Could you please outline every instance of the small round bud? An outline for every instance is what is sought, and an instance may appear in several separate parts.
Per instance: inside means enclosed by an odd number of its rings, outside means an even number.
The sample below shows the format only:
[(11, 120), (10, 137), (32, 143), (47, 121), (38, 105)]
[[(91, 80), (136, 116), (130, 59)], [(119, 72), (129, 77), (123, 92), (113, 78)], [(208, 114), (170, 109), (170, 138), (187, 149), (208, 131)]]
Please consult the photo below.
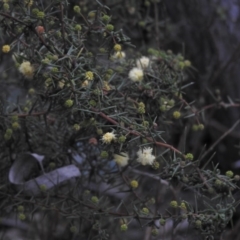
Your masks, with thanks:
[(72, 101), (74, 100), (69, 99), (65, 101), (64, 106), (68, 108), (72, 107), (74, 102)]
[(92, 202), (96, 204), (100, 201), (99, 200), (97, 196), (92, 196), (91, 199)]
[(146, 22), (144, 21), (139, 21), (138, 24), (140, 27), (144, 27), (146, 24)]
[(99, 52), (102, 53), (106, 53), (106, 49), (104, 48), (99, 48)]
[(185, 65), (183, 61), (179, 61), (181, 62), (178, 62), (178, 65), (180, 69), (182, 69), (186, 66)]
[(91, 52), (87, 52), (86, 56), (89, 57), (93, 57), (93, 53)]
[(138, 107), (137, 112), (140, 114), (144, 114), (145, 112), (145, 108), (143, 107)]
[(120, 230), (125, 232), (125, 230), (126, 232), (128, 228), (127, 224), (121, 224)]
[(51, 72), (56, 73), (59, 71), (57, 67), (52, 67), (51, 70)]
[(107, 24), (105, 28), (106, 28), (106, 30), (111, 32), (112, 31), (114, 30), (114, 26), (111, 24)]
[(175, 101), (176, 100), (172, 99), (168, 101), (168, 105), (171, 107), (173, 107), (175, 105)]
[(74, 123), (73, 128), (75, 131), (79, 131), (80, 129), (80, 125), (79, 124), (75, 124)]
[(95, 18), (96, 14), (96, 12), (94, 11), (92, 11), (88, 13), (88, 18), (93, 19)]
[(104, 79), (104, 80), (108, 81), (111, 77), (111, 75), (109, 74), (105, 74)]
[(163, 112), (167, 111), (167, 109), (166, 105), (161, 105), (159, 109), (161, 109), (159, 110)]
[(46, 65), (50, 63), (52, 61), (48, 58), (45, 58), (41, 60), (41, 63)]
[(192, 161), (194, 158), (193, 154), (189, 153), (188, 152), (185, 156), (185, 159), (189, 161)]
[(153, 228), (151, 232), (152, 237), (153, 236), (157, 236), (158, 234), (158, 230), (155, 228)]
[(74, 12), (79, 13), (81, 12), (81, 8), (79, 6), (75, 5), (73, 8)]
[(197, 124), (193, 124), (192, 127), (193, 132), (194, 131), (198, 131), (199, 129), (198, 125)]
[(235, 181), (239, 181), (240, 180), (240, 176), (239, 175), (235, 175), (234, 178)]
[(201, 228), (202, 224), (202, 221), (200, 220), (196, 220), (195, 223), (195, 227), (197, 228)]
[(5, 133), (4, 135), (4, 139), (7, 141), (11, 139), (12, 135), (8, 134)]
[(28, 91), (29, 96), (30, 95), (33, 95), (35, 92), (36, 91), (32, 88), (31, 87)]
[(203, 130), (204, 129), (204, 125), (203, 124), (199, 124), (198, 127), (199, 130)]
[(216, 179), (214, 183), (214, 185), (218, 187), (222, 186), (223, 182), (221, 180), (217, 179)]
[(6, 11), (8, 11), (10, 7), (9, 8), (9, 4), (5, 3), (3, 5), (3, 9)]
[(20, 205), (17, 207), (17, 211), (22, 213), (23, 211), (24, 213), (24, 206)]
[(190, 67), (191, 66), (191, 62), (189, 60), (185, 60), (184, 63), (184, 64), (186, 67)]
[(163, 226), (165, 225), (166, 221), (165, 219), (161, 218), (159, 221), (160, 225)]
[(149, 1), (145, 1), (144, 4), (146, 7), (149, 7), (151, 3)]
[(33, 8), (32, 10), (32, 14), (37, 16), (37, 15), (39, 11), (39, 9), (37, 8)]
[(159, 162), (155, 161), (154, 161), (152, 165), (152, 168), (156, 170), (159, 169), (160, 165)]
[(179, 207), (184, 210), (188, 209), (187, 208), (186, 204), (183, 202), (182, 201)]
[(103, 134), (103, 130), (101, 129), (97, 129), (97, 133), (98, 135), (102, 135)]
[(228, 171), (224, 174), (230, 178), (232, 178), (234, 174), (232, 171)]
[(156, 202), (154, 198), (150, 198), (152, 199), (149, 199), (147, 203), (148, 203), (148, 205), (156, 204), (154, 203)]
[(54, 169), (56, 167), (56, 163), (54, 162), (50, 162), (48, 166), (50, 167), (48, 168)]
[(184, 176), (182, 178), (183, 183), (188, 183), (189, 181), (188, 177)]
[(51, 56), (52, 60), (57, 61), (59, 57), (57, 56), (59, 55), (53, 55)]
[(96, 101), (92, 99), (92, 100), (89, 101), (89, 105), (95, 107), (97, 105)]
[(175, 111), (173, 112), (173, 116), (175, 119), (179, 119), (181, 117), (181, 113), (179, 111)]
[(106, 73), (110, 75), (111, 75), (115, 72), (111, 69), (107, 69)]
[(107, 159), (109, 155), (107, 151), (102, 151), (100, 155), (101, 157), (101, 158), (105, 159), (106, 157)]
[(126, 140), (126, 136), (123, 136), (123, 135), (119, 137), (118, 140), (118, 141), (120, 144), (125, 142)]
[(5, 133), (9, 135), (12, 135), (13, 131), (13, 130), (9, 128), (5, 130), (7, 131)]
[(23, 221), (24, 220), (26, 219), (26, 215), (22, 213), (19, 213), (18, 216), (19, 219)]
[(17, 130), (21, 127), (20, 126), (18, 122), (13, 122), (12, 124), (12, 128), (13, 130)]
[(36, 15), (37, 15), (37, 18), (42, 19), (44, 19), (45, 15), (46, 14), (42, 11), (38, 11)]
[(214, 188), (210, 187), (209, 186), (208, 191), (210, 194), (214, 194), (215, 192)]
[(57, 32), (55, 33), (58, 38), (59, 36), (59, 39), (62, 35), (63, 34), (59, 31), (55, 31)]
[(121, 51), (122, 49), (121, 45), (119, 44), (115, 44), (114, 46), (114, 50), (117, 51)]
[(134, 180), (133, 179), (130, 183), (131, 187), (133, 188), (137, 188), (138, 186), (138, 181)]
[(144, 127), (148, 128), (149, 126), (149, 122), (147, 121), (143, 121), (142, 124)]
[(149, 213), (149, 209), (145, 207), (144, 208), (143, 207), (141, 211), (144, 215), (148, 215)]
[(76, 24), (74, 28), (76, 31), (81, 31), (82, 28), (80, 24)]
[(107, 23), (111, 20), (110, 16), (109, 16), (105, 14), (105, 15), (102, 16), (102, 21), (105, 23)]
[(178, 205), (177, 201), (171, 201), (170, 204), (171, 207), (176, 208), (178, 207)]
[(26, 0), (24, 1), (26, 5), (26, 6), (31, 7), (33, 4), (33, 0)]

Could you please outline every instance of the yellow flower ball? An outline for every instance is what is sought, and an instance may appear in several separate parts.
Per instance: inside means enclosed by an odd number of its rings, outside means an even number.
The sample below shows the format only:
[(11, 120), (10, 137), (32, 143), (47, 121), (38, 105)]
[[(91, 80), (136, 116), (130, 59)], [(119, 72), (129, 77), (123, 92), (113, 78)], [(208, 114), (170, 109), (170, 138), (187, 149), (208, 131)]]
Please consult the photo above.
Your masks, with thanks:
[(31, 79), (32, 79), (34, 73), (34, 69), (30, 62), (28, 61), (23, 62), (18, 68), (19, 70), (26, 78)]
[(8, 53), (10, 50), (10, 45), (4, 45), (2, 48), (2, 52), (4, 53)]
[(116, 137), (114, 133), (112, 132), (108, 132), (104, 134), (102, 138), (103, 143), (110, 144), (114, 139), (115, 141)]
[(171, 201), (170, 204), (171, 207), (176, 208), (178, 207), (178, 205), (177, 201)]
[(85, 74), (85, 78), (88, 80), (93, 80), (94, 76), (93, 72), (91, 71), (87, 71)]
[(179, 119), (181, 117), (181, 113), (179, 111), (175, 111), (173, 112), (173, 116), (175, 119)]
[(131, 187), (133, 188), (137, 188), (138, 186), (138, 181), (134, 180), (133, 179), (130, 183)]
[(114, 46), (114, 50), (117, 51), (117, 52), (122, 50), (122, 48), (120, 44), (115, 44)]

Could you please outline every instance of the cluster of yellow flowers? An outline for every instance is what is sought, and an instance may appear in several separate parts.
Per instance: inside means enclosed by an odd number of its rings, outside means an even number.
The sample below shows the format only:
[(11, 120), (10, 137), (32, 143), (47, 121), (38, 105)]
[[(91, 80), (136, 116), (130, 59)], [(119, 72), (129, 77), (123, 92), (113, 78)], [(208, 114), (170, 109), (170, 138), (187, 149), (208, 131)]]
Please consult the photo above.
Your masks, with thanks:
[(124, 51), (122, 51), (122, 46), (119, 44), (115, 44), (113, 48), (115, 52), (114, 53), (111, 57), (112, 60), (121, 60), (125, 59), (126, 55)]
[(2, 52), (4, 53), (8, 53), (10, 50), (10, 46), (8, 45), (3, 45), (2, 48)]
[(21, 73), (28, 79), (32, 79), (33, 77), (34, 72), (34, 68), (29, 61), (25, 61), (18, 67), (20, 68), (18, 68)]
[(122, 167), (126, 166), (128, 164), (129, 158), (128, 154), (123, 152), (119, 153), (121, 154), (114, 154), (114, 159), (117, 164)]
[[(137, 161), (143, 165), (151, 165), (154, 163), (155, 157), (152, 153), (153, 149), (149, 147), (144, 147), (146, 148), (140, 149), (137, 153), (137, 157), (138, 155)], [(119, 153), (121, 154), (114, 154), (114, 161), (121, 167), (123, 167), (127, 165), (129, 160), (129, 156), (127, 153), (123, 152)], [(112, 132), (106, 132), (102, 137), (102, 142), (106, 144), (109, 144), (116, 140), (116, 135)]]
[(141, 149), (140, 148), (138, 152), (137, 153), (137, 157), (138, 155), (137, 161), (143, 165), (152, 165), (155, 159), (155, 157), (156, 156), (152, 155), (152, 151), (153, 149), (149, 147), (144, 147), (146, 148)]
[(102, 137), (103, 144), (104, 143), (109, 144), (114, 140), (116, 139), (116, 135), (112, 132), (109, 132), (105, 133)]

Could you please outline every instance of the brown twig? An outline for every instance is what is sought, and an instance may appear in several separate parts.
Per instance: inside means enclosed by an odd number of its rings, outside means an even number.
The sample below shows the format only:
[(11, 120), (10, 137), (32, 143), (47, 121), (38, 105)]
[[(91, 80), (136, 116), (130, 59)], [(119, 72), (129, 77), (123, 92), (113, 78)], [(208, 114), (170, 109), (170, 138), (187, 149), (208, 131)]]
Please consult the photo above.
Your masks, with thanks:
[[(120, 127), (125, 130), (131, 134), (136, 136), (140, 136), (147, 139), (148, 141), (153, 142), (157, 145), (165, 148), (168, 148), (177, 153), (183, 156), (184, 156), (182, 152), (175, 148), (173, 146), (166, 143), (160, 142), (156, 142), (153, 138), (144, 136), (140, 133), (134, 130), (130, 130), (124, 127)], [(120, 126), (120, 124), (116, 121), (108, 116), (102, 112), (98, 112), (97, 109), (93, 109), (96, 113), (97, 111), (99, 115), (108, 121), (117, 126)]]

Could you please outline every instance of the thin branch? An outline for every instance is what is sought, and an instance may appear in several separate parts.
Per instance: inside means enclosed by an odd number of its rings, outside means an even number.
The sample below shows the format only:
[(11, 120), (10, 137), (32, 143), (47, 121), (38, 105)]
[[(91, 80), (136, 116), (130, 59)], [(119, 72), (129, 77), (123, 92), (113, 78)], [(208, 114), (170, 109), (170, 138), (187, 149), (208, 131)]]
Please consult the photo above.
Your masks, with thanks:
[(236, 128), (240, 122), (240, 120), (237, 120), (233, 126), (227, 131), (218, 139), (214, 142), (210, 148), (202, 155), (201, 159), (202, 159), (208, 155), (216, 146), (217, 145), (218, 145), (220, 141), (221, 141)]

